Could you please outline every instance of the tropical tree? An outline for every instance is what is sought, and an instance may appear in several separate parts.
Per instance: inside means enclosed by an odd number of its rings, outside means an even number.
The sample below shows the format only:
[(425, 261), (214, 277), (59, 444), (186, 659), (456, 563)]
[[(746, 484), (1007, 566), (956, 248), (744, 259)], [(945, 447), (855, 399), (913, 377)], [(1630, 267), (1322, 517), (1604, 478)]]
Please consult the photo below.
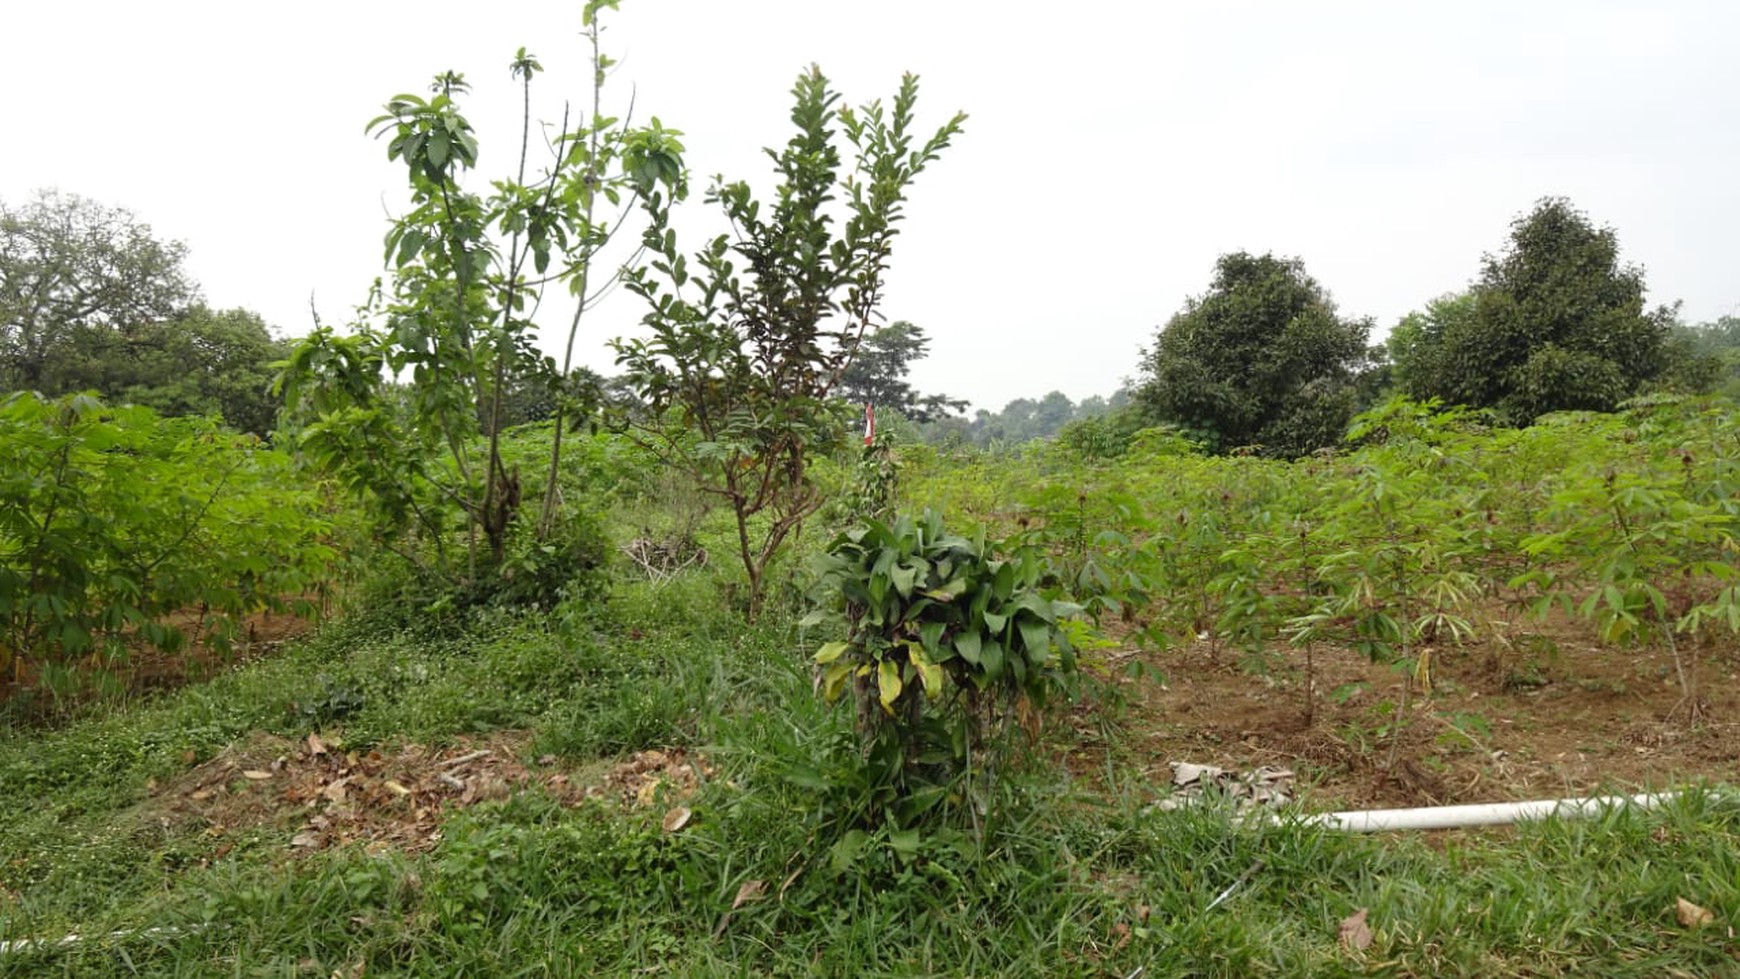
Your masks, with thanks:
[[(905, 76), (890, 108), (877, 101), (856, 109), (844, 106), (818, 67), (811, 66), (796, 81), (791, 119), (797, 131), (781, 150), (767, 150), (780, 181), (770, 204), (764, 207), (746, 183), (716, 179), (705, 200), (720, 207), (734, 231), (708, 242), (691, 260), (678, 246), (668, 202), (655, 194), (644, 198), (650, 222), (644, 240), (651, 266), (632, 271), (626, 283), (651, 306), (643, 321), (650, 336), (616, 341), (617, 360), (648, 412), (631, 430), (640, 441), (730, 507), (735, 519), (738, 554), (747, 575), (749, 616), (758, 614), (765, 595), (767, 569), (777, 553), (824, 500), (808, 471), (811, 458), (843, 446), (845, 429), (837, 395), (844, 375), (873, 326), (909, 185), (959, 132), (965, 116), (958, 114), (921, 142), (913, 134), (918, 78)], [(842, 157), (841, 135), (853, 158)]]
[(909, 420), (918, 423), (930, 422), (964, 410), (968, 402), (939, 394), (921, 396), (907, 380), (911, 364), (927, 356), (929, 340), (922, 328), (906, 321), (896, 321), (887, 326), (872, 330), (866, 334), (855, 356), (842, 374), (838, 390), (841, 397), (855, 404), (872, 404), (879, 408), (890, 408)]
[(1514, 222), (1506, 251), (1484, 259), (1482, 275), (1468, 294), (1435, 302), (1409, 331), (1397, 360), (1405, 394), (1493, 410), (1510, 423), (1526, 424), (1545, 412), (1570, 409), (1611, 410), (1669, 367), (1668, 336), (1675, 308), (1645, 309), (1643, 270), (1620, 262), (1617, 235), (1611, 227), (1597, 227), (1565, 198), (1546, 198)]
[(1145, 356), (1138, 400), (1154, 420), (1178, 425), (1217, 450), (1259, 445), (1265, 454), (1295, 456), (1338, 442), (1357, 407), (1356, 377), (1368, 362), (1369, 319), (1342, 319), (1326, 291), (1306, 273), (1301, 260), (1237, 252), (1221, 256), (1208, 292), (1191, 300), (1160, 330), (1153, 348)]
[(161, 240), (131, 212), (58, 191), (42, 191), (20, 208), (0, 203), (0, 391), (33, 390), (48, 397), (93, 390), (109, 401), (147, 405), (166, 415), (220, 415), (230, 427), (262, 436), (271, 431), (277, 415), (276, 400), (270, 393), (272, 363), (284, 357), (288, 345), (275, 338), (258, 315), (245, 309), (215, 311), (204, 305), (183, 264), (187, 251), (181, 243)]

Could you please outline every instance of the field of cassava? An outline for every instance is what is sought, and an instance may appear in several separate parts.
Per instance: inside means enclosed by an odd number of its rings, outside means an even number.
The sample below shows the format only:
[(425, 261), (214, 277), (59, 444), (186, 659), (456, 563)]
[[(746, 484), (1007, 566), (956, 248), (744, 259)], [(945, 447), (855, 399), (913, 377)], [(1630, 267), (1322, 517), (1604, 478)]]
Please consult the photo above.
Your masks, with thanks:
[[(1737, 527), (1740, 427), (1725, 404), (1675, 400), (1610, 415), (1559, 415), (1519, 430), (1397, 401), (1361, 418), (1346, 449), (1293, 462), (1201, 455), (1161, 430), (1114, 454), (1047, 442), (996, 452), (911, 445), (815, 463), (828, 500), (767, 568), (766, 598), (752, 620), (732, 515), (621, 435), (574, 436), (560, 469), (560, 496), (591, 514), (562, 553), (586, 556), (559, 575), (508, 545), (546, 590), (440, 589), (331, 482), (260, 445), (131, 414), (10, 402), (9, 436), (6, 497), (8, 682), (0, 774), (0, 975), (1080, 975), (1714, 976), (1740, 974), (1740, 852)], [(1291, 770), (1295, 812), (1691, 789), (1661, 809), (1485, 830), (1358, 836), (1237, 814), (1226, 800), (1166, 808), (1172, 762)], [(301, 635), (248, 630), (271, 608), (311, 615)], [(504, 438), (508, 459), (537, 459), (547, 427)], [(876, 511), (881, 529), (840, 538)]]
[[(961, 417), (968, 401), (907, 383), (930, 338), (882, 308), (912, 186), (967, 133), (965, 112), (931, 115), (910, 72), (885, 100), (849, 103), (814, 62), (793, 81), (788, 134), (765, 150), (775, 186), (692, 175), (688, 134), (603, 93), (620, 64), (599, 43), (616, 0), (588, 0), (578, 11), (589, 92), (548, 99), (540, 58), (523, 47), (505, 64), (518, 140), (479, 136), (491, 86), (452, 69), (388, 98), (363, 128), (400, 182), (372, 286), (350, 317), (288, 340), (247, 309), (211, 310), (172, 243), (123, 210), (52, 190), (0, 211), (0, 976), (415, 976), (1740, 976), (1740, 419), (1740, 320), (1682, 324), (1602, 227), (1564, 198), (1541, 198), (1459, 292), (1429, 300), (1373, 344), (1374, 318), (1342, 312), (1300, 258), (1233, 250), (1155, 334), (1124, 390), (1075, 405), (1060, 391)], [(1312, 817), (1330, 811), (1646, 794), (1649, 802), (1484, 828), (1352, 834)], [(610, 341), (611, 377), (586, 369), (599, 304), (620, 290), (640, 320)], [(969, 322), (1003, 324), (970, 265), (930, 259), (929, 287), (974, 297)], [(1060, 344), (1054, 323), (998, 340), (1022, 356)], [(953, 377), (1019, 383), (996, 363), (956, 362)], [(309, 270), (248, 253), (281, 287)], [(696, 239), (691, 194), (725, 233)], [(986, 236), (976, 220), (954, 227), (964, 257)]]

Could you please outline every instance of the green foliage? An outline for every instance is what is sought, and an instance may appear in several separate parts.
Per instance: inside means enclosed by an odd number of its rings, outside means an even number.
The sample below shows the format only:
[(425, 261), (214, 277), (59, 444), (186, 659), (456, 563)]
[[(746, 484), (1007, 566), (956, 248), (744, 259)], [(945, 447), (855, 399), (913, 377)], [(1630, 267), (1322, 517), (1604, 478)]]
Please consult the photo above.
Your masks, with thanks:
[(1143, 363), (1144, 380), (1137, 397), (1154, 419), (1178, 425), (1221, 451), (1256, 445), (1267, 455), (1295, 457), (1338, 442), (1358, 405), (1357, 375), (1365, 363), (1370, 321), (1341, 319), (1327, 293), (1305, 273), (1302, 262), (1239, 252), (1221, 256), (1209, 292), (1191, 300), (1161, 331)]
[[(593, 299), (590, 260), (610, 239), (612, 228), (592, 218), (598, 200), (615, 206), (663, 187), (681, 192), (680, 135), (657, 123), (634, 130), (598, 109), (604, 70), (610, 62), (598, 50), (597, 8), (588, 8), (586, 31), (596, 71), (592, 117), (557, 134), (544, 176), (528, 181), (525, 145), (530, 135), (530, 86), (541, 65), (522, 48), (509, 66), (524, 91), (523, 137), (517, 173), (492, 181), (489, 195), (467, 190), (463, 180), (477, 164), (478, 143), (457, 99), (469, 89), (458, 73), (437, 76), (429, 99), (411, 93), (394, 97), (367, 130), (388, 139), (387, 156), (405, 166), (413, 206), (386, 235), (386, 259), (394, 270), (389, 291), (375, 290), (353, 337), (320, 327), (292, 353), (283, 376), (284, 393), (296, 410), (296, 436), (301, 450), (368, 502), (386, 541), (412, 536), (433, 552), (433, 573), (451, 578), (457, 569), (445, 539), (456, 526), (466, 531), (466, 578), (526, 579), (525, 561), (558, 562), (577, 556), (553, 537), (564, 518), (557, 488), (565, 413), (580, 407), (569, 402), (571, 362), (560, 370), (537, 350), (532, 319), (545, 283), (564, 282), (579, 298), (582, 312)], [(500, 440), (513, 391), (543, 390), (556, 401), (537, 541), (509, 557), (524, 490), (520, 468), (506, 462)], [(497, 595), (514, 594), (517, 586), (475, 585)], [(488, 548), (481, 563), (476, 547), (479, 534)], [(401, 389), (388, 382), (400, 376), (411, 382)], [(553, 566), (531, 576), (563, 573)]]
[(837, 538), (829, 547), (821, 578), (846, 620), (846, 639), (826, 643), (814, 657), (822, 672), (822, 693), (831, 703), (851, 689), (876, 788), (889, 792), (890, 816), (903, 825), (942, 800), (949, 775), (971, 770), (970, 753), (984, 746), (986, 721), (1008, 724), (1019, 706), (1037, 710), (1058, 681), (1075, 670), (1075, 652), (1066, 620), (1082, 609), (1060, 599), (1052, 567), (1037, 548), (948, 535), (934, 510), (918, 518), (903, 516), (886, 523), (874, 520)]
[(7, 285), (0, 293), (0, 391), (33, 390), (52, 396), (82, 389), (89, 382), (77, 376), (91, 361), (104, 359), (104, 349), (127, 341), (138, 330), (173, 319), (196, 300), (197, 289), (183, 270), (186, 248), (177, 242), (162, 242), (130, 212), (57, 191), (39, 191), (29, 203), (16, 209), (0, 201), (0, 281)]
[(1667, 351), (1668, 365), (1658, 382), (1668, 390), (1686, 394), (1720, 393), (1731, 400), (1740, 395), (1740, 316), (1726, 316), (1709, 323), (1671, 326)]
[(942, 395), (919, 395), (906, 379), (912, 363), (926, 357), (929, 340), (922, 328), (905, 321), (896, 321), (888, 326), (871, 330), (864, 336), (857, 352), (840, 376), (838, 395), (853, 405), (872, 404), (878, 411), (893, 410), (914, 423), (930, 422), (965, 409), (967, 402)]
[(1645, 309), (1643, 271), (1619, 262), (1617, 236), (1612, 228), (1597, 228), (1565, 199), (1547, 198), (1514, 222), (1506, 252), (1485, 259), (1481, 278), (1467, 295), (1436, 301), (1425, 314), (1408, 318), (1396, 357), (1403, 390), (1412, 397), (1492, 409), (1510, 424), (1527, 424), (1540, 415), (1559, 410), (1611, 410), (1669, 367), (1667, 341), (1673, 308)]
[[(750, 616), (757, 615), (765, 598), (767, 568), (804, 522), (824, 501), (809, 473), (810, 461), (843, 446), (845, 426), (835, 393), (875, 317), (909, 185), (959, 132), (965, 116), (957, 115), (921, 143), (912, 134), (918, 79), (906, 75), (889, 111), (878, 100), (856, 110), (844, 107), (819, 68), (812, 67), (797, 79), (791, 118), (797, 132), (781, 150), (767, 150), (781, 181), (766, 211), (746, 183), (716, 180), (705, 199), (721, 208), (735, 233), (716, 237), (690, 259), (678, 247), (668, 200), (653, 192), (642, 199), (651, 223), (642, 241), (653, 260), (628, 275), (628, 287), (647, 301), (649, 338), (616, 340), (617, 361), (649, 413), (631, 429), (653, 451), (730, 507), (736, 522), (736, 549), (748, 579)], [(848, 168), (838, 143), (842, 133), (854, 156)]]
[(79, 657), (123, 659), (131, 642), (174, 651), (187, 639), (184, 629), (168, 620), (172, 613), (193, 613), (197, 636), (226, 649), (245, 615), (264, 608), (314, 613), (314, 598), (338, 573), (332, 539), (335, 527), (314, 487), (304, 484), (283, 454), (263, 449), (253, 437), (228, 434), (199, 419), (161, 419), (144, 407), (108, 408), (86, 395), (45, 402), (25, 392), (0, 400), (0, 622), (5, 623), (0, 670), (37, 665), (52, 682), (60, 670)]
[(285, 349), (256, 314), (242, 309), (213, 311), (199, 301), (197, 287), (183, 269), (186, 250), (180, 243), (159, 241), (131, 212), (53, 191), (39, 193), (26, 205), (15, 210), (0, 202), (0, 324), (0, 392), (31, 390), (47, 398), (89, 390), (112, 402), (147, 405), (166, 415), (217, 415), (235, 429), (266, 437), (276, 425), (277, 404), (270, 394), (270, 364), (282, 358)]

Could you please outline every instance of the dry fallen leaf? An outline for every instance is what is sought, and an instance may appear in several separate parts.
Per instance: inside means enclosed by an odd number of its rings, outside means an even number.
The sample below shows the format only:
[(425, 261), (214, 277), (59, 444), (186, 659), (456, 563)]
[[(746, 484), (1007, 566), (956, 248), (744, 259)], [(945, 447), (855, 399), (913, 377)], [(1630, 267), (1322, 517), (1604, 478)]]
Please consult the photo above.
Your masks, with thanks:
[(1367, 923), (1368, 908), (1361, 908), (1344, 920), (1339, 925), (1338, 939), (1342, 947), (1353, 950), (1362, 950), (1368, 948), (1373, 942), (1373, 934)]
[(304, 831), (297, 834), (291, 839), (291, 847), (308, 848), (313, 848), (318, 847), (320, 840), (320, 836), (317, 832), (309, 831)]
[(317, 733), (310, 732), (306, 740), (307, 749), (311, 755), (323, 755), (327, 753), (327, 746)]
[(1690, 929), (1697, 929), (1712, 923), (1714, 919), (1713, 913), (1707, 909), (1682, 898), (1676, 898), (1676, 912), (1678, 920), (1683, 927)]
[(731, 906), (731, 910), (735, 911), (743, 905), (762, 898), (765, 888), (765, 881), (757, 879), (745, 882), (739, 889)]
[(248, 779), (253, 780), (269, 780), (272, 776), (270, 772), (256, 769), (252, 769), (243, 771), (243, 776)]
[(402, 796), (406, 796), (411, 794), (411, 790), (395, 780), (384, 780), (384, 786), (397, 795)]
[(190, 793), (190, 798), (197, 801), (202, 801), (211, 798), (214, 794), (212, 790), (206, 789), (200, 789)]
[(674, 833), (680, 831), (689, 823), (692, 816), (691, 810), (686, 807), (679, 806), (667, 812), (662, 821), (663, 830), (667, 833)]

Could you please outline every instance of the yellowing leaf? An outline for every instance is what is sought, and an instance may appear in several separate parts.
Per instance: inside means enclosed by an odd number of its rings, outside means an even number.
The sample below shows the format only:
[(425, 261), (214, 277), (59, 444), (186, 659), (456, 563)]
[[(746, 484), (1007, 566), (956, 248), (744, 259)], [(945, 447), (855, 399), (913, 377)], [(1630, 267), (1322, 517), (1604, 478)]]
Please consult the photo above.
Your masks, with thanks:
[(844, 682), (853, 672), (854, 664), (847, 662), (836, 662), (829, 665), (823, 674), (823, 692), (825, 700), (829, 703), (837, 702), (843, 691)]
[(882, 660), (879, 665), (878, 676), (879, 699), (885, 711), (892, 715), (894, 702), (905, 688), (900, 673), (899, 664), (891, 660)]
[(850, 647), (849, 643), (836, 641), (824, 644), (814, 656), (814, 661), (819, 665), (824, 665), (832, 663), (839, 659)]
[(943, 671), (939, 665), (930, 661), (919, 643), (908, 644), (909, 658), (916, 669), (925, 691), (930, 697), (934, 698), (942, 694), (944, 682)]

